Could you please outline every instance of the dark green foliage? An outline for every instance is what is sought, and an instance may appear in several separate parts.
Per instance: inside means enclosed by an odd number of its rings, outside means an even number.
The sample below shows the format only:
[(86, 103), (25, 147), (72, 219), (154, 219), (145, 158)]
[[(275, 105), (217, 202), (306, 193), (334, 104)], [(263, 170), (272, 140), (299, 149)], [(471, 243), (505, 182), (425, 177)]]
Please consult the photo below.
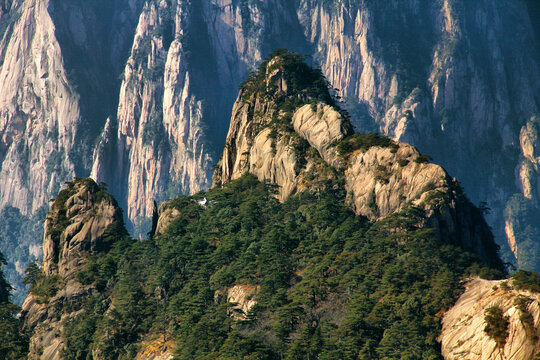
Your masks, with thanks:
[(166, 144), (167, 140), (167, 134), (164, 127), (163, 122), (163, 110), (161, 106), (156, 106), (153, 110), (152, 109), (153, 113), (149, 121), (144, 124), (144, 128), (142, 136), (143, 143), (147, 145), (151, 145), (155, 149), (163, 148)]
[(86, 314), (81, 314), (64, 322), (64, 330), (65, 348), (62, 353), (63, 357), (67, 360), (86, 360), (91, 353), (90, 352), (89, 346), (92, 342), (92, 338), (90, 335), (94, 333), (96, 329), (97, 316), (93, 314), (89, 316)]
[[(328, 187), (316, 194), (302, 193), (281, 204), (272, 196), (276, 187), (261, 183), (253, 175), (247, 175), (223, 187), (190, 197), (182, 195), (167, 205), (180, 210), (181, 215), (169, 226), (166, 233), (145, 241), (133, 241), (122, 235), (107, 253), (96, 255), (79, 276), (81, 282), (96, 285), (102, 294), (75, 306), (73, 310), (82, 309), (83, 313), (66, 323), (67, 353), (73, 359), (82, 358), (94, 349), (110, 360), (133, 355), (137, 343), (152, 333), (166, 334), (177, 344), (177, 359), (295, 359), (320, 358), (329, 359), (386, 358), (441, 358), (437, 339), (440, 329), (440, 313), (452, 305), (462, 291), (461, 278), (485, 270), (472, 255), (452, 246), (438, 243), (431, 231), (417, 228), (422, 212), (412, 208), (373, 224), (355, 215), (344, 203), (345, 192)], [(244, 320), (235, 320), (229, 315), (232, 305), (214, 300), (215, 292), (237, 284), (258, 286), (257, 303)], [(196, 202), (203, 195), (209, 200), (204, 209)], [(110, 301), (115, 310), (107, 311)]]
[(523, 270), (520, 270), (512, 275), (513, 280), (512, 285), (518, 290), (528, 290), (534, 292), (540, 292), (540, 276), (536, 272)]
[(390, 139), (384, 136), (379, 135), (375, 133), (366, 134), (364, 133), (354, 133), (341, 141), (337, 143), (337, 148), (340, 155), (346, 159), (356, 150), (365, 151), (372, 147), (378, 146), (379, 147), (392, 147), (393, 149), (397, 149), (398, 145)]
[(514, 301), (514, 305), (516, 305), (520, 312), (520, 319), (525, 329), (528, 340), (529, 339), (536, 343), (538, 339), (538, 335), (537, 335), (534, 323), (534, 319), (528, 308), (529, 305), (533, 300), (525, 296), (519, 295)]
[(16, 316), (20, 309), (19, 307), (13, 304), (5, 302), (0, 302), (0, 358), (8, 360), (17, 360), (26, 358), (26, 355), (28, 347), (27, 339), (19, 332), (19, 325)]
[(294, 170), (298, 173), (304, 168), (307, 162), (307, 152), (310, 148), (309, 143), (303, 138), (299, 136), (295, 136), (292, 140), (292, 144), (295, 156), (297, 162)]
[(25, 283), (30, 285), (29, 292), (35, 296), (38, 303), (44, 303), (48, 302), (50, 298), (54, 296), (57, 292), (64, 285), (59, 275), (46, 276), (40, 268), (37, 272), (34, 272), (34, 268), (32, 266), (36, 264), (33, 261), (26, 270)]
[(0, 358), (8, 360), (16, 360), (25, 358), (28, 346), (27, 340), (19, 331), (19, 324), (16, 315), (20, 310), (18, 306), (10, 303), (10, 293), (12, 288), (5, 278), (2, 266), (7, 264), (3, 255), (0, 251)]
[(25, 270), (25, 276), (23, 280), (23, 283), (27, 285), (32, 286), (37, 283), (42, 276), (42, 272), (37, 261), (38, 260), (34, 260), (30, 262)]
[(0, 303), (5, 303), (9, 302), (10, 298), (10, 294), (12, 290), (12, 288), (8, 281), (6, 279), (3, 271), (2, 266), (7, 264), (3, 254), (0, 251)]
[[(311, 99), (319, 101), (329, 105), (335, 106), (335, 100), (328, 90), (330, 88), (329, 83), (322, 73), (321, 69), (315, 69), (311, 67), (305, 62), (306, 58), (305, 56), (291, 52), (285, 49), (277, 49), (272, 53), (262, 62), (257, 71), (252, 72), (244, 82), (240, 85), (242, 97), (247, 100), (254, 94), (261, 96), (269, 97), (278, 102), (278, 106), (285, 101), (299, 101), (305, 103)], [(282, 69), (283, 75), (287, 83), (287, 94), (283, 94), (275, 93), (277, 89), (273, 86), (267, 86), (267, 75), (277, 68)], [(270, 62), (277, 57), (279, 61)], [(292, 107), (291, 103), (288, 107)]]
[(503, 312), (501, 308), (497, 305), (493, 305), (486, 309), (485, 314), (485, 319), (486, 325), (484, 329), (485, 333), (495, 341), (497, 345), (500, 349), (504, 348), (507, 340), (508, 334), (509, 316), (503, 316)]

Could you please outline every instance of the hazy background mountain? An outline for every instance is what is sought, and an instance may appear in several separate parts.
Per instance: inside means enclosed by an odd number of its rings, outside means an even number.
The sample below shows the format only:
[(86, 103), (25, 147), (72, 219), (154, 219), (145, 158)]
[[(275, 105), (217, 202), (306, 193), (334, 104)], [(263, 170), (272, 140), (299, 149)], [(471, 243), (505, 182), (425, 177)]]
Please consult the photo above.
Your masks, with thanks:
[(470, 1), (462, 0), (341, 1), (315, 0), (203, 0), (199, 2), (123, 0), (86, 2), (73, 0), (4, 0), (0, 5), (0, 205), (3, 209), (1, 249), (17, 268), (7, 269), (8, 279), (20, 286), (20, 274), (32, 256), (41, 257), (38, 215), (66, 180), (91, 174), (98, 181), (104, 181), (118, 200), (134, 233), (146, 233), (155, 199), (159, 201), (181, 193), (194, 193), (211, 185), (212, 166), (219, 160), (238, 86), (268, 53), (281, 46), (310, 55), (342, 97), (358, 130), (376, 131), (417, 146), (458, 178), (475, 204), (486, 202), (491, 211), (488, 220), (499, 243), (503, 246), (505, 259), (525, 268), (540, 270), (539, 139), (539, 96), (538, 23), (539, 5), (533, 0)]

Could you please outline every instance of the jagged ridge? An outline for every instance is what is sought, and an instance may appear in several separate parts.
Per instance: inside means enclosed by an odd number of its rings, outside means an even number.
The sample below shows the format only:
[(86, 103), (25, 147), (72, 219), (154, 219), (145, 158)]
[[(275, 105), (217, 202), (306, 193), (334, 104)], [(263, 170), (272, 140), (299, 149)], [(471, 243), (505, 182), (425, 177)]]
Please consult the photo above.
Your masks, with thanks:
[[(235, 161), (221, 163), (215, 174), (216, 186), (207, 193), (190, 197), (182, 196), (162, 206), (153, 239), (135, 243), (124, 238), (126, 234), (116, 202), (91, 180), (79, 179), (69, 183), (53, 204), (46, 223), (44, 271), (48, 281), (56, 281), (57, 292), (41, 300), (32, 295), (26, 300), (24, 318), (28, 329), (32, 329), (31, 356), (37, 356), (41, 345), (49, 358), (58, 358), (65, 353), (81, 353), (97, 359), (170, 356), (170, 349), (178, 345), (177, 356), (185, 359), (207, 356), (226, 357), (239, 351), (273, 359), (286, 349), (287, 358), (297, 358), (306, 351), (346, 358), (354, 342), (354, 358), (362, 350), (387, 356), (410, 353), (434, 357), (438, 352), (434, 338), (441, 328), (436, 314), (450, 306), (460, 292), (460, 281), (466, 273), (500, 275), (498, 270), (481, 269), (478, 259), (456, 246), (442, 244), (440, 240), (472, 250), (495, 268), (502, 269), (490, 233), (474, 233), (478, 228), (459, 228), (475, 220), (486, 226), (456, 185), (440, 167), (430, 163), (411, 146), (374, 135), (354, 134), (346, 113), (337, 108), (321, 74), (305, 65), (301, 56), (280, 51), (263, 64), (265, 82), (250, 94), (249, 87), (241, 90), (229, 136), (224, 155)], [(354, 184), (371, 179), (375, 190), (388, 192), (365, 211), (363, 199)], [(335, 323), (334, 314), (344, 318), (360, 316), (356, 311), (368, 307), (366, 332), (351, 331), (348, 321)], [(414, 337), (427, 337), (420, 348), (410, 338), (399, 346), (395, 341), (412, 322)], [(306, 350), (301, 346), (319, 331), (326, 340), (316, 350)], [(350, 333), (352, 343), (333, 343), (334, 331)], [(216, 318), (229, 329), (201, 337), (197, 332), (217, 331), (212, 319)], [(380, 165), (396, 162), (402, 174), (385, 173)], [(405, 305), (419, 300), (415, 289), (422, 289), (422, 304), (430, 304), (415, 310)], [(410, 199), (392, 202), (394, 192), (405, 189)], [(300, 326), (314, 322), (318, 331), (303, 333)], [(376, 304), (383, 302), (391, 315), (381, 317)], [(256, 332), (258, 322), (275, 324), (260, 333)], [(294, 79), (304, 73), (308, 82), (296, 87)], [(207, 341), (220, 343), (212, 355), (208, 352)], [(166, 350), (157, 353), (149, 349), (156, 343)], [(392, 280), (403, 271), (407, 273), (402, 282)], [(455, 234), (470, 234), (468, 243)], [(426, 225), (437, 229), (438, 240), (433, 231), (425, 230)], [(238, 325), (251, 335), (235, 332)], [(312, 283), (315, 278), (326, 279), (324, 284)], [(241, 351), (248, 338), (252, 346)], [(156, 318), (165, 305), (168, 311)], [(141, 353), (135, 344), (143, 344)], [(291, 316), (297, 320), (290, 325)]]
[(349, 116), (337, 106), (328, 89), (328, 83), (319, 71), (311, 69), (303, 62), (303, 57), (282, 50), (270, 55), (242, 87), (234, 109), (224, 151), (214, 175), (214, 187), (240, 177), (247, 172), (255, 174), (260, 181), (267, 181), (279, 185), (279, 199), (283, 201), (296, 193), (306, 190), (315, 192), (326, 186), (343, 186), (347, 192), (347, 199), (356, 213), (377, 221), (408, 206), (417, 206), (425, 212), (426, 226), (435, 228), (441, 241), (457, 244), (473, 251), (487, 262), (498, 263), (497, 247), (492, 245), (493, 237), (479, 210), (467, 200), (456, 180), (452, 179), (440, 166), (431, 163), (412, 146), (375, 135), (353, 134)]

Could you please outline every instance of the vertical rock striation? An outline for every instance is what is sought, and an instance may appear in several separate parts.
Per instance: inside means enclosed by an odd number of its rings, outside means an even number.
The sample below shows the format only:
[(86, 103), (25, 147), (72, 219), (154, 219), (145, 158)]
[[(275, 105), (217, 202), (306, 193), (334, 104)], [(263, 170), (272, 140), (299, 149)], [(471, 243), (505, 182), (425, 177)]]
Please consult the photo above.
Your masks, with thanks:
[(0, 208), (8, 204), (17, 207), (25, 214), (31, 213), (46, 203), (50, 196), (58, 191), (62, 182), (76, 175), (89, 174), (92, 161), (93, 143), (99, 134), (93, 129), (100, 128), (115, 105), (116, 71), (123, 62), (123, 50), (130, 41), (133, 14), (137, 14), (140, 1), (132, 0), (105, 8), (106, 2), (69, 4), (65, 2), (50, 0), (10, 1), (3, 6), (0, 53), (0, 127), (2, 136), (0, 150), (0, 175), (3, 185), (0, 189)]
[(173, 1), (147, 2), (141, 14), (130, 57), (125, 67), (119, 100), (116, 135), (104, 130), (103, 143), (117, 143), (113, 153), (98, 149), (94, 157), (93, 178), (113, 184), (112, 191), (125, 201), (129, 219), (135, 222), (151, 215), (154, 197), (162, 200), (180, 193), (194, 193), (209, 186), (211, 169), (228, 125), (228, 110), (234, 101), (234, 89), (263, 55), (277, 45), (296, 47), (303, 45), (299, 31), (291, 37), (284, 37), (286, 31), (297, 26), (294, 9), (289, 5), (278, 1), (258, 2), (215, 0), (192, 4)]
[[(428, 153), (459, 178), (476, 203), (486, 201), (492, 210), (488, 218), (500, 242), (504, 243), (506, 222), (507, 234), (519, 234), (513, 243), (514, 254), (530, 267), (537, 268), (530, 261), (531, 242), (523, 243), (523, 252), (517, 250), (525, 237), (520, 229), (508, 230), (520, 221), (522, 230), (538, 221), (537, 215), (533, 223), (523, 215), (510, 214), (506, 209), (513, 206), (512, 198), (515, 192), (528, 199), (528, 183), (535, 183), (537, 175), (520, 143), (520, 136), (528, 127), (527, 123), (538, 112), (539, 72), (538, 44), (525, 3), (520, 1), (488, 1), (468, 2), (456, 0), (430, 1), (359, 2), (339, 3), (306, 0), (300, 2), (298, 13), (307, 38), (315, 47), (315, 53), (324, 73), (347, 101), (358, 126), (368, 131), (377, 130), (397, 140), (409, 142)], [(514, 176), (516, 166), (521, 167)]]
[[(55, 0), (17, 0), (0, 2), (0, 182), (0, 208), (17, 207), (23, 216), (32, 219), (37, 210), (46, 207), (48, 199), (58, 192), (63, 182), (76, 176), (88, 176), (91, 168), (94, 144), (106, 119), (116, 107), (115, 93), (118, 88), (118, 70), (123, 66), (126, 47), (130, 45), (134, 26), (133, 15), (138, 15), (142, 0), (77, 2), (70, 2)], [(20, 261), (23, 270), (30, 259), (13, 258), (19, 255), (8, 252), (9, 261)], [(14, 232), (25, 233), (25, 229), (13, 229)], [(16, 285), (21, 292), (22, 284), (18, 281)], [(33, 241), (38, 246), (38, 238)], [(19, 280), (23, 273), (19, 270)], [(35, 255), (41, 256), (41, 250)]]
[(93, 178), (110, 184), (132, 223), (151, 216), (153, 199), (162, 200), (182, 192), (193, 193), (210, 186), (210, 173), (226, 134), (237, 85), (272, 49), (283, 47), (310, 54), (333, 86), (339, 89), (355, 125), (364, 131), (378, 131), (398, 141), (407, 141), (430, 155), (461, 180), (475, 203), (486, 201), (492, 210), (488, 218), (500, 242), (511, 241), (508, 254), (529, 268), (537, 267), (525, 253), (540, 254), (540, 247), (532, 234), (540, 231), (534, 224), (540, 213), (535, 187), (537, 172), (527, 149), (538, 146), (537, 140), (522, 141), (538, 111), (540, 85), (537, 29), (531, 21), (538, 8), (532, 1), (512, 0), (471, 2), (462, 0), (348, 1), (304, 0), (292, 1), (205, 0), (191, 3), (177, 0), (126, 0), (71, 3), (57, 0), (5, 0), (0, 7), (0, 165), (0, 206), (13, 205), (26, 214), (34, 212), (72, 175), (85, 176), (91, 171)]

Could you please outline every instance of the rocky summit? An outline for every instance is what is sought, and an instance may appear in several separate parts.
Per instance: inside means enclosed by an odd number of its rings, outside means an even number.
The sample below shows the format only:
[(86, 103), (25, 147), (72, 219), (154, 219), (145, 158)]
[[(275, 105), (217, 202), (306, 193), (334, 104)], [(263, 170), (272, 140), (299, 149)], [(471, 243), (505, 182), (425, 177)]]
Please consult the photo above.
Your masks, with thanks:
[(45, 233), (43, 241), (44, 256), (40, 275), (34, 281), (31, 287), (31, 292), (22, 306), (22, 320), (25, 331), (31, 332), (29, 359), (62, 359), (62, 351), (66, 341), (61, 336), (66, 321), (76, 315), (76, 311), (70, 311), (66, 304), (73, 304), (82, 301), (96, 291), (96, 287), (90, 284), (83, 285), (77, 276), (83, 269), (89, 258), (109, 249), (116, 238), (128, 235), (123, 224), (122, 212), (116, 201), (91, 179), (77, 179), (68, 183), (52, 204), (45, 221)]
[(533, 360), (539, 357), (540, 276), (530, 270), (540, 270), (539, 140), (540, 6), (534, 0), (402, 0), (398, 1), (278, 0), (97, 0), (89, 2), (57, 0), (0, 0), (0, 267), (0, 319), (0, 359), (129, 359), (460, 359)]
[[(349, 114), (341, 109), (321, 72), (307, 65), (303, 56), (280, 49), (267, 58), (243, 83), (235, 104), (223, 156), (215, 170), (212, 190), (192, 196), (181, 196), (154, 207), (153, 227), (148, 239), (130, 240), (117, 204), (104, 187), (89, 179), (76, 179), (67, 183), (50, 207), (45, 223), (44, 258), (41, 268), (35, 263), (26, 271), (31, 291), (23, 306), (21, 320), (29, 342), (29, 358), (50, 359), (90, 358), (105, 359), (235, 358), (241, 353), (257, 357), (297, 359), (317, 354), (341, 359), (356, 358), (357, 352), (385, 357), (409, 353), (415, 356), (450, 356), (467, 344), (461, 341), (473, 326), (454, 319), (468, 309), (472, 285), (463, 293), (462, 284), (469, 276), (500, 277), (505, 275), (490, 231), (479, 210), (468, 201), (456, 180), (410, 145), (374, 134), (354, 133)], [(498, 343), (487, 333), (481, 337), (485, 349), (500, 352)], [(529, 327), (516, 327), (512, 338), (530, 339)], [(536, 347), (515, 343), (521, 354), (533, 354)], [(486, 306), (474, 307), (475, 324), (483, 318)], [(502, 281), (474, 280), (494, 286), (502, 286)], [(319, 342), (308, 350), (303, 347), (306, 342)], [(335, 336), (346, 336), (346, 342), (335, 341)], [(386, 316), (379, 312), (380, 303), (385, 305)], [(404, 334), (409, 334), (405, 341), (395, 342)], [(471, 343), (468, 352), (480, 351)]]
[[(394, 141), (376, 135), (354, 134), (349, 115), (341, 110), (326, 89), (325, 81), (321, 74), (305, 65), (298, 55), (287, 53), (266, 59), (257, 73), (249, 79), (241, 90), (233, 109), (230, 128), (222, 157), (214, 175), (214, 187), (239, 178), (246, 173), (252, 173), (261, 181), (273, 183), (279, 186), (278, 198), (282, 201), (301, 191), (316, 191), (320, 180), (341, 179), (347, 194), (347, 201), (356, 213), (365, 216), (373, 221), (382, 219), (411, 205), (421, 208), (426, 214), (425, 226), (435, 228), (439, 238), (445, 242), (454, 242), (474, 251), (487, 262), (498, 257), (485, 240), (492, 237), (491, 231), (479, 211), (465, 197), (459, 185), (442, 167), (428, 162), (428, 158), (411, 145)], [(307, 81), (302, 89), (295, 89), (299, 72)]]
[[(18, 209), (29, 221), (47, 205), (47, 200), (58, 192), (62, 183), (79, 175), (110, 184), (110, 189), (126, 212), (128, 227), (141, 235), (149, 230), (154, 200), (162, 201), (182, 193), (195, 193), (211, 186), (212, 167), (218, 160), (229, 127), (230, 111), (239, 85), (274, 48), (288, 48), (310, 56), (346, 103), (354, 125), (364, 132), (377, 132), (396, 141), (406, 142), (429, 154), (462, 183), (475, 205), (485, 201), (492, 212), (485, 214), (507, 261), (529, 269), (535, 269), (540, 248), (535, 238), (540, 211), (538, 206), (537, 163), (533, 150), (539, 146), (534, 131), (538, 110), (539, 71), (538, 30), (534, 22), (539, 6), (532, 0), (477, 1), (449, 0), (400, 1), (396, 2), (304, 0), (300, 1), (203, 0), (198, 2), (125, 0), (68, 3), (58, 0), (7, 0), (0, 7), (0, 143), (0, 207)], [(37, 237), (20, 224), (19, 251), (2, 246), (11, 262), (21, 264), (15, 269), (8, 269), (10, 279), (20, 282), (24, 267), (39, 250), (39, 243), (20, 239)], [(7, 209), (2, 218), (8, 221)]]

